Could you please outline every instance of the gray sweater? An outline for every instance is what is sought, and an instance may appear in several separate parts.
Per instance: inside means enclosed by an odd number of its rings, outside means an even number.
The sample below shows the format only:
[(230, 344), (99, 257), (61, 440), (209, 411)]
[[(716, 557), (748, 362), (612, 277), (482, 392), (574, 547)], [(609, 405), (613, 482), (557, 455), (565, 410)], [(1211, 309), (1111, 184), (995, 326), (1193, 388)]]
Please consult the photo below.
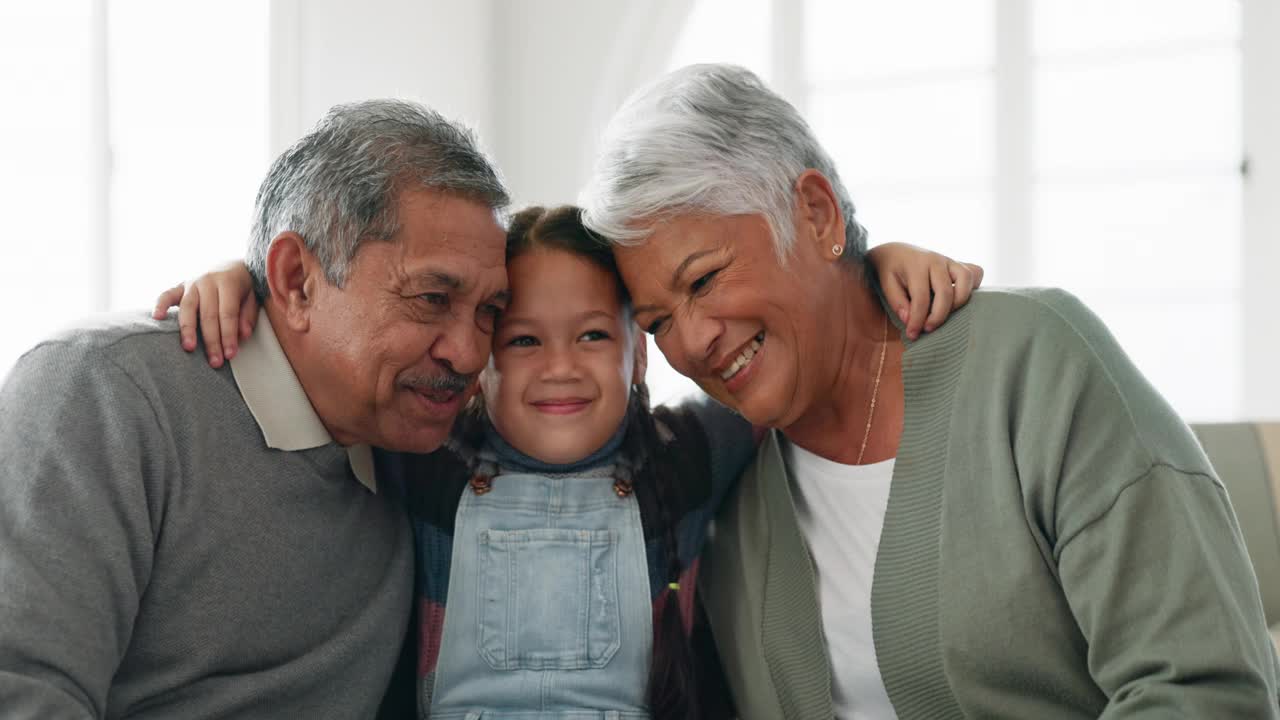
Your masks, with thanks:
[(269, 449), (228, 368), (211, 370), (200, 352), (188, 355), (179, 348), (175, 322), (138, 321), (78, 331), (42, 344), (22, 358), (0, 389), (0, 716), (45, 718), (370, 717), (376, 712), (404, 638), (412, 590), (412, 537), (402, 510), (386, 493), (376, 495), (354, 479), (343, 448), (334, 444), (293, 452)]

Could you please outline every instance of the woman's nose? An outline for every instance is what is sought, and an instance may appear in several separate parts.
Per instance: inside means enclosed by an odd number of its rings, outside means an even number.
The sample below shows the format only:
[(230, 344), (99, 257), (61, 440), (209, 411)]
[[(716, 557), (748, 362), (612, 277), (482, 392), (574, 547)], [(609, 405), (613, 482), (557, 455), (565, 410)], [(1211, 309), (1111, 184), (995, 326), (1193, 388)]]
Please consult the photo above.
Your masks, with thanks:
[(675, 326), (672, 333), (679, 344), (678, 350), (692, 367), (699, 368), (704, 372), (709, 370), (709, 364), (713, 361), (718, 341), (722, 333), (722, 324), (694, 310), (682, 317), (670, 319)]

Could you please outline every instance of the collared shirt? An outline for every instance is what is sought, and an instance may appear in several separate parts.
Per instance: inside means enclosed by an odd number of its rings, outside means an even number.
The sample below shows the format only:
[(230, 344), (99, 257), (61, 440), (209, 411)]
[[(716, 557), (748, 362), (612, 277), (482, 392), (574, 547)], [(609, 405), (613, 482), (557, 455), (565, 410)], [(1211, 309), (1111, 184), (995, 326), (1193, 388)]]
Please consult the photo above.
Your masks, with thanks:
[[(319, 447), (334, 442), (315, 411), (280, 344), (265, 311), (260, 309), (255, 333), (240, 345), (240, 351), (230, 363), (234, 377), (246, 404), (259, 426), (268, 447), (285, 451), (297, 451)], [(373, 493), (377, 488), (371, 448), (366, 444), (347, 446), (348, 459), (356, 479)]]

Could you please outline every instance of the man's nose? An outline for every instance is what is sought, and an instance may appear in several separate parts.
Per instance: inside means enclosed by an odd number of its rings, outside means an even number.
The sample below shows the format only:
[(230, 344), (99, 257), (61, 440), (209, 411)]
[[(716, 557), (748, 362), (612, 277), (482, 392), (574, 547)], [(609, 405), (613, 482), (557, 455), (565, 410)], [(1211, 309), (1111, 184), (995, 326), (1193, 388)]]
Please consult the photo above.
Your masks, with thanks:
[(482, 331), (474, 322), (460, 320), (453, 323), (438, 336), (432, 346), (431, 353), (432, 358), (459, 374), (472, 375), (479, 373), (487, 364), (491, 348), (491, 335)]

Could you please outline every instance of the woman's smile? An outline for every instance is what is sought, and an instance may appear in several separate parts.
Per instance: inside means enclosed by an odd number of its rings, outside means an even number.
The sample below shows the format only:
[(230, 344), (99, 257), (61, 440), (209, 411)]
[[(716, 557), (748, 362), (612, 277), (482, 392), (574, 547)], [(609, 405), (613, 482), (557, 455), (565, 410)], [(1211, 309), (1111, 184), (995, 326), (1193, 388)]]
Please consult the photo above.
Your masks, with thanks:
[(762, 331), (745, 344), (739, 350), (727, 364), (722, 363), (717, 371), (728, 392), (735, 394), (754, 376), (754, 370), (763, 348), (766, 333)]

